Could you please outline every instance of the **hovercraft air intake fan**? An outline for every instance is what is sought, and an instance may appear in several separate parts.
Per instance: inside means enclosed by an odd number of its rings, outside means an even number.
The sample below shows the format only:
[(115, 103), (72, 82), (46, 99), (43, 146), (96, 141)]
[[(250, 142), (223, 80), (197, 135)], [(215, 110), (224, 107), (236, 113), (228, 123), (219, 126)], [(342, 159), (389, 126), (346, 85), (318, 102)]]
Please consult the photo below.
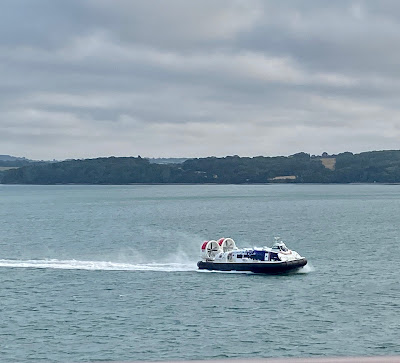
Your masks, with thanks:
[(202, 257), (208, 259), (214, 259), (217, 254), (222, 251), (217, 241), (213, 240), (211, 240), (203, 243), (202, 248)]
[(236, 245), (233, 239), (231, 238), (223, 238), (219, 239), (218, 243), (221, 248), (223, 252), (230, 252), (236, 249)]

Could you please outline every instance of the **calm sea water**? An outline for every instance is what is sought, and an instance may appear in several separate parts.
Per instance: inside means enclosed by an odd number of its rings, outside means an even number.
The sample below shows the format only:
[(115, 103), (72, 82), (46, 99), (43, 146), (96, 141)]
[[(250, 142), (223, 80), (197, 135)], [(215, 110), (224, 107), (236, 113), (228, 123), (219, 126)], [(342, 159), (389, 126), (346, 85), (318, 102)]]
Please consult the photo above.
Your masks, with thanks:
[[(256, 357), (400, 355), (400, 235), (399, 231), (400, 185), (332, 185), (176, 186), (2, 186), (0, 190), (0, 362), (65, 362), (190, 359)], [(202, 240), (233, 237), (239, 247), (272, 245), (274, 236), (281, 236), (288, 246), (309, 259), (309, 266), (301, 273), (273, 276), (233, 273), (197, 272), (196, 265)]]

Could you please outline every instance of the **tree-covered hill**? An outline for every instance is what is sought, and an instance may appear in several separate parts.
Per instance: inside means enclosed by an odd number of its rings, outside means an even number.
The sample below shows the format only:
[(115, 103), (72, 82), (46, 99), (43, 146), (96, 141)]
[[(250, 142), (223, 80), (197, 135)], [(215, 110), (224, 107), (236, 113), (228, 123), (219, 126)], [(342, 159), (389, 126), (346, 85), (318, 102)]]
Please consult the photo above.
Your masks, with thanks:
[[(218, 158), (214, 157), (188, 160), (182, 164), (182, 168), (186, 171), (197, 172), (201, 172), (207, 180), (217, 183), (263, 183), (275, 181), (315, 182), (319, 182), (328, 178), (329, 172), (322, 164), (320, 160), (311, 158), (309, 154), (304, 153), (300, 153), (287, 157), (264, 157), (260, 156), (251, 158), (248, 157), (230, 156), (223, 158)], [(293, 175), (296, 179), (280, 178), (278, 177), (288, 177)]]
[(337, 155), (336, 160), (335, 170), (332, 174), (330, 182), (337, 183), (372, 183), (376, 182), (381, 183), (400, 183), (400, 151), (396, 150), (397, 151), (378, 151), (359, 153), (361, 154), (344, 153)]
[(20, 168), (20, 167), (28, 165), (29, 165), (36, 162), (35, 161), (27, 159), (23, 157), (16, 157), (8, 155), (0, 155), (0, 182), (5, 172), (6, 171), (10, 169)]
[(3, 168), (12, 167), (20, 167), (26, 165), (28, 165), (34, 161), (30, 160), (27, 160), (29, 159), (23, 158), (14, 157), (7, 155), (0, 155), (0, 167), (5, 167)]
[(168, 168), (163, 168), (156, 164), (150, 164), (147, 159), (137, 158), (119, 158), (112, 157), (108, 158), (104, 158), (77, 160), (70, 160), (56, 163), (39, 165), (30, 165), (4, 172), (2, 183), (43, 184), (68, 184), (72, 183), (83, 184), (117, 184), (140, 183), (157, 183), (168, 182), (170, 178), (173, 178)]
[[(300, 153), (287, 157), (249, 157), (229, 156), (221, 158), (213, 157), (194, 159), (190, 159), (178, 164), (155, 164), (144, 158), (125, 157), (119, 158), (114, 157), (79, 160), (71, 160), (55, 163), (30, 164), (16, 169), (3, 171), (0, 177), (3, 184), (109, 184), (152, 183), (216, 183), (220, 184), (263, 183), (371, 183), (375, 182), (386, 183), (400, 183), (400, 151), (374, 151), (357, 154), (347, 152), (337, 155), (311, 156), (305, 153)], [(332, 162), (327, 163), (327, 159)]]

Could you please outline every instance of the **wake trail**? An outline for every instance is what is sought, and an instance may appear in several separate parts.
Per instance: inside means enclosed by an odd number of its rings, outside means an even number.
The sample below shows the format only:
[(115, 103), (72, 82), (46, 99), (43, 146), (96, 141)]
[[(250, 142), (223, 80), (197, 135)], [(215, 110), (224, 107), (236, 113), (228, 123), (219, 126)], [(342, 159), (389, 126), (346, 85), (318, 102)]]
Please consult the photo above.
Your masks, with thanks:
[(306, 265), (300, 269), (297, 273), (303, 274), (307, 274), (315, 271), (315, 269), (308, 261), (307, 265)]
[(190, 263), (148, 263), (144, 264), (140, 263), (136, 264), (104, 261), (91, 261), (69, 260), (48, 259), (38, 260), (24, 260), (0, 259), (0, 267), (17, 268), (55, 269), (71, 270), (110, 271), (149, 271), (172, 272), (178, 272), (193, 271), (197, 270), (196, 264)]

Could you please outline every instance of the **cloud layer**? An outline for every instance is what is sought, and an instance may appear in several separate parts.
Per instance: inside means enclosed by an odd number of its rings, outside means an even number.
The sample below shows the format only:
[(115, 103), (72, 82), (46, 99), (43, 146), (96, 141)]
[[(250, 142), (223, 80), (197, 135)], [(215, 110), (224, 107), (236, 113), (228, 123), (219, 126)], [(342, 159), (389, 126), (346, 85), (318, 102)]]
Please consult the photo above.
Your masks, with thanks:
[(103, 156), (193, 157), (234, 155), (287, 155), (302, 151), (313, 154), (400, 148), (400, 106), (397, 97), (400, 87), (400, 49), (400, 4), (396, 1), (264, 1), (248, 0), (194, 1), (68, 0), (4, 0), (0, 17), (0, 153), (39, 159), (81, 158)]

